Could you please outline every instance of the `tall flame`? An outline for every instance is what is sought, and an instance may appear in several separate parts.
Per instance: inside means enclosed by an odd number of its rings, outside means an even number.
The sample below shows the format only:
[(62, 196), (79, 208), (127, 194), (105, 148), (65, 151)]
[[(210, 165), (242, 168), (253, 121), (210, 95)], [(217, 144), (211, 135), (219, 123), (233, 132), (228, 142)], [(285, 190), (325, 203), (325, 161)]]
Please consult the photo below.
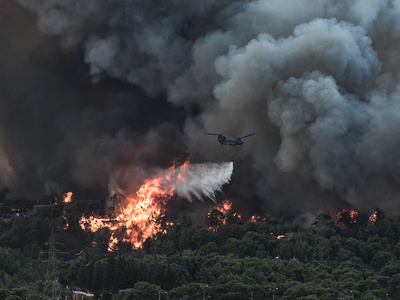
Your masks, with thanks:
[(140, 247), (146, 239), (161, 230), (162, 225), (156, 221), (162, 213), (162, 208), (173, 195), (174, 191), (172, 187), (162, 184), (163, 178), (159, 177), (150, 180), (146, 180), (134, 196), (125, 197), (127, 202), (126, 207), (122, 207), (121, 210), (116, 212), (113, 218), (103, 218), (92, 216), (88, 218), (82, 217), (80, 221), (80, 225), (82, 229), (89, 229), (93, 232), (106, 227), (113, 231), (110, 239), (109, 250), (113, 250), (118, 241), (115, 232), (117, 229), (126, 228), (125, 237), (122, 241), (131, 243), (136, 248)]
[(128, 237), (125, 241), (131, 242), (136, 248), (141, 246), (145, 240), (157, 232), (161, 230), (161, 224), (157, 222), (158, 217), (161, 215), (163, 207), (166, 203), (174, 194), (174, 189), (170, 186), (166, 186), (161, 183), (162, 178), (155, 178), (157, 179), (150, 180), (144, 183), (137, 192), (137, 197), (128, 197), (128, 206), (123, 210), (122, 220), (126, 220), (127, 235)]
[(117, 229), (126, 228), (122, 241), (131, 243), (136, 248), (140, 247), (149, 237), (162, 230), (162, 224), (157, 221), (162, 214), (166, 204), (176, 193), (190, 200), (192, 194), (199, 198), (202, 194), (214, 200), (216, 191), (220, 191), (223, 184), (229, 182), (233, 168), (233, 163), (190, 165), (188, 161), (178, 168), (172, 167), (167, 170), (160, 171), (156, 177), (151, 179), (145, 180), (135, 195), (126, 196), (124, 201), (125, 205), (118, 205), (111, 218), (104, 218), (93, 216), (86, 218), (83, 216), (80, 221), (80, 225), (82, 229), (88, 229), (94, 232), (105, 227), (110, 228), (112, 232), (109, 244), (109, 250), (113, 250), (119, 239), (116, 233)]

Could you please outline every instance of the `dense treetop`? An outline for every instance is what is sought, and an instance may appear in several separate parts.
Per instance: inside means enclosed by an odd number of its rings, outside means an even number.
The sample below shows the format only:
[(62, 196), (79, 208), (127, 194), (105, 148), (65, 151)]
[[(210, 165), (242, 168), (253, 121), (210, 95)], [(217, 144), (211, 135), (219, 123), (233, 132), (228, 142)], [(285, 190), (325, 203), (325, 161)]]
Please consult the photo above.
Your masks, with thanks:
[[(247, 299), (253, 291), (254, 300), (271, 298), (273, 293), (276, 299), (335, 299), (347, 296), (357, 299), (400, 299), (400, 218), (387, 218), (379, 210), (375, 223), (369, 223), (367, 218), (349, 221), (344, 211), (340, 223), (335, 223), (329, 216), (324, 219), (322, 227), (314, 225), (302, 229), (295, 224), (268, 219), (256, 222), (243, 223), (234, 212), (222, 213), (217, 210), (211, 211), (202, 227), (195, 226), (189, 218), (172, 221), (174, 225), (165, 225), (165, 219), (159, 220), (164, 226), (162, 231), (146, 241), (142, 248), (133, 250), (131, 244), (121, 241), (110, 251), (108, 242), (111, 232), (107, 227), (94, 233), (82, 230), (78, 223), (80, 217), (94, 212), (102, 213), (99, 202), (90, 200), (40, 207), (35, 214), (15, 216), (10, 220), (0, 220), (0, 299), (36, 299), (43, 292), (47, 263), (47, 242), (52, 228), (54, 228), (57, 244), (59, 281), (63, 287), (62, 294), (70, 296), (72, 289), (81, 288), (105, 299), (166, 299), (201, 299), (204, 295), (209, 299)], [(322, 244), (328, 261), (319, 265), (317, 246)], [(124, 227), (116, 235), (123, 237)]]

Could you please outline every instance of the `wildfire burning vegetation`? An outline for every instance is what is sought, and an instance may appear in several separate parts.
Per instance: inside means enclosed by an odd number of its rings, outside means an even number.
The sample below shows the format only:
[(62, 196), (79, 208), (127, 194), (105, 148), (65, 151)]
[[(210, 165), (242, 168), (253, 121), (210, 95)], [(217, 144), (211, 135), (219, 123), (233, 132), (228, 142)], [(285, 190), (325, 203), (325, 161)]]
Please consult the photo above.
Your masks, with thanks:
[(342, 225), (347, 223), (352, 224), (353, 224), (357, 223), (358, 215), (359, 215), (358, 212), (353, 209), (342, 209), (338, 211), (330, 214), (335, 223), (336, 224), (340, 224)]
[[(63, 202), (66, 203), (71, 203), (73, 194), (72, 192), (68, 192), (63, 195)], [(69, 228), (69, 224), (66, 218), (65, 207), (63, 209), (63, 215), (62, 215), (65, 222), (63, 229), (65, 230)], [(57, 197), (56, 199), (56, 206), (57, 204)]]
[[(216, 204), (216, 206), (212, 209), (215, 209), (219, 211), (223, 214), (225, 215), (230, 211), (232, 210), (232, 202), (228, 200), (222, 200), (220, 203)], [(241, 215), (236, 213), (233, 215), (239, 219), (241, 219)], [(226, 220), (224, 220), (223, 224), (226, 224)]]
[[(359, 221), (360, 217), (359, 213), (356, 210), (352, 209), (342, 209), (330, 214), (336, 225), (353, 225), (357, 223)], [(368, 221), (369, 223), (373, 224), (376, 222), (377, 218), (377, 211), (376, 211), (371, 215), (369, 216)]]
[(377, 211), (375, 211), (369, 218), (369, 223), (374, 224), (376, 222), (377, 218)]
[[(109, 250), (113, 250), (118, 241), (115, 232), (117, 229), (126, 228), (124, 242), (130, 242), (136, 248), (140, 247), (146, 239), (150, 237), (154, 234), (162, 230), (162, 225), (157, 220), (162, 213), (163, 208), (168, 200), (173, 196), (174, 192), (173, 187), (165, 184), (162, 177), (158, 177), (150, 180), (146, 180), (136, 193), (136, 195), (127, 197), (122, 201), (127, 203), (125, 207), (119, 206), (114, 212), (113, 218), (103, 218), (92, 216), (88, 218), (82, 217), (80, 223), (82, 229), (88, 229), (93, 232), (106, 227), (113, 231), (110, 239)], [(122, 196), (116, 197), (121, 198)]]
[[(125, 196), (121, 194), (113, 196), (113, 202), (109, 210), (109, 218), (106, 218), (98, 216), (82, 217), (79, 223), (82, 229), (94, 232), (103, 228), (109, 228), (112, 232), (109, 243), (109, 251), (115, 250), (118, 241), (128, 242), (132, 244), (134, 248), (138, 248), (150, 237), (156, 233), (162, 231), (164, 225), (171, 225), (171, 223), (162, 224), (158, 221), (164, 212), (167, 202), (174, 196), (176, 192), (183, 191), (183, 195), (190, 200), (190, 194), (194, 194), (198, 198), (200, 198), (203, 181), (199, 177), (198, 169), (202, 170), (206, 167), (211, 165), (204, 164), (203, 167), (191, 166), (187, 160), (183, 165), (177, 168), (174, 166), (167, 170), (160, 171), (154, 178), (145, 180), (138, 190), (135, 195)], [(205, 187), (206, 193), (205, 195), (213, 199), (213, 194), (216, 190), (220, 190), (220, 186), (227, 182), (226, 178), (229, 174), (228, 182), (233, 169), (231, 165), (229, 168), (220, 172), (223, 176), (223, 180), (219, 180), (220, 185), (213, 185), (212, 189)], [(231, 204), (225, 201), (221, 209), (229, 209)], [(123, 237), (119, 238), (118, 231), (123, 231)], [(200, 186), (193, 184), (195, 180)]]
[(70, 203), (72, 199), (73, 194), (72, 192), (68, 192), (64, 194), (63, 197), (63, 202), (66, 203)]
[(232, 202), (228, 200), (222, 200), (219, 204), (218, 202), (214, 208), (210, 211), (209, 212), (207, 218), (208, 229), (211, 230), (216, 231), (218, 230), (220, 226), (228, 224), (227, 220), (229, 217), (232, 221), (233, 219), (237, 220), (241, 220), (241, 216), (235, 212), (232, 211)]
[[(220, 191), (223, 184), (229, 181), (233, 168), (232, 166), (220, 172), (218, 184), (211, 182), (208, 173), (203, 171), (212, 165), (193, 166), (187, 161), (179, 167), (174, 166), (166, 170), (160, 170), (153, 178), (145, 180), (135, 194), (126, 196), (121, 193), (114, 195), (107, 210), (107, 217), (94, 215), (81, 217), (79, 223), (82, 229), (94, 232), (107, 227), (111, 232), (108, 251), (115, 251), (119, 241), (130, 243), (135, 248), (141, 247), (146, 240), (155, 234), (164, 230), (168, 226), (172, 225), (172, 222), (161, 222), (161, 217), (165, 212), (167, 202), (175, 196), (179, 195), (190, 200), (193, 195), (200, 199), (202, 194), (214, 200), (216, 191)], [(209, 214), (209, 229), (216, 230), (220, 226), (228, 223), (225, 216), (232, 212), (232, 203), (228, 200), (223, 200), (215, 206)], [(360, 214), (353, 209), (343, 209), (330, 214), (335, 223), (349, 225), (356, 224)], [(252, 216), (249, 222), (265, 222), (266, 218)], [(70, 203), (73, 193), (69, 192), (64, 195), (64, 203)], [(369, 218), (370, 223), (376, 221), (376, 213)], [(291, 237), (281, 234), (277, 239), (285, 239)], [(233, 218), (241, 219), (240, 214), (234, 213)]]
[(232, 209), (232, 202), (231, 202), (228, 200), (224, 200), (219, 204), (215, 207), (215, 208), (225, 214), (230, 210)]

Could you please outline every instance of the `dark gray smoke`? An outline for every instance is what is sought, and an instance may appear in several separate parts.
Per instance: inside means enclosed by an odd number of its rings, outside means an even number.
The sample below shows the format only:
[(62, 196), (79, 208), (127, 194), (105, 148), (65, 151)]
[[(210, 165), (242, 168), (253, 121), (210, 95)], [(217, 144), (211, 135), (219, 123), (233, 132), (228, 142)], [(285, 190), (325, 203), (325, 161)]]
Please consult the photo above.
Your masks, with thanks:
[[(0, 0), (0, 17), (10, 26), (0, 29), (4, 46), (0, 61), (1, 90), (0, 182), (25, 193), (30, 192), (41, 193), (74, 188), (95, 196), (106, 192), (110, 177), (117, 181), (120, 188), (132, 188), (132, 184), (140, 184), (144, 174), (154, 167), (168, 168), (176, 156), (189, 154), (199, 161), (221, 161), (235, 155), (235, 170), (230, 186), (224, 191), (237, 207), (252, 213), (262, 210), (272, 212), (312, 212), (349, 206), (369, 213), (377, 207), (395, 214), (400, 212), (397, 199), (400, 195), (400, 98), (399, 71), (400, 63), (400, 1), (380, 0), (347, 1), (327, 0), (189, 1), (175, 0), (137, 1), (75, 0)], [(240, 136), (256, 132), (255, 136), (247, 138), (243, 146), (232, 148), (221, 147), (213, 137), (204, 135), (205, 131), (220, 133), (230, 129), (230, 134)], [(40, 32), (31, 27), (34, 19)], [(14, 2), (25, 8), (20, 10)]]

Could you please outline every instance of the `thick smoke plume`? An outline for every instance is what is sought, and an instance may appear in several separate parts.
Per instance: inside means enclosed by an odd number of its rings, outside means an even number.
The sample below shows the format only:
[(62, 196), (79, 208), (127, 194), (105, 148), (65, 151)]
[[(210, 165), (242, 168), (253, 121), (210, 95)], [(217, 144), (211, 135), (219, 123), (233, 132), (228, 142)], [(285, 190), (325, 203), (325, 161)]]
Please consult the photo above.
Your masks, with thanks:
[[(123, 189), (140, 184), (144, 177), (141, 171), (170, 167), (177, 156), (189, 154), (200, 162), (217, 162), (235, 156), (235, 174), (225, 192), (234, 202), (233, 208), (274, 213), (312, 212), (349, 206), (370, 213), (378, 206), (388, 213), (400, 214), (400, 123), (400, 0), (298, 0), (255, 0), (251, 1), (203, 0), (108, 1), (104, 0), (0, 0), (0, 17), (7, 26), (1, 26), (0, 36), (5, 46), (1, 48), (0, 80), (0, 182), (16, 193), (40, 196), (46, 193), (61, 193), (69, 189), (90, 197), (106, 197), (108, 184), (115, 184)], [(241, 136), (256, 132), (256, 136), (246, 139), (243, 146), (232, 148), (221, 147), (212, 137), (203, 135), (206, 131), (220, 133), (230, 129), (232, 135)], [(187, 193), (197, 196), (210, 191), (196, 188)]]

